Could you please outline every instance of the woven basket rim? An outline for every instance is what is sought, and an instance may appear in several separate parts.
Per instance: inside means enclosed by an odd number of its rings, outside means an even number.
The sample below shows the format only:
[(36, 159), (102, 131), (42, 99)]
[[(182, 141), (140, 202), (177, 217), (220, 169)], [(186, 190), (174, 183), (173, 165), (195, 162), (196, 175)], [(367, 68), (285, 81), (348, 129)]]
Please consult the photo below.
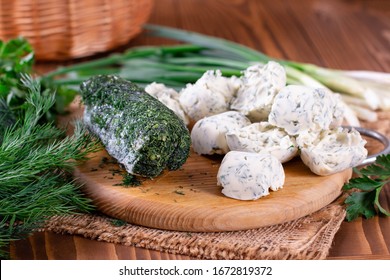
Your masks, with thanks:
[(124, 45), (140, 33), (143, 25), (149, 19), (153, 5), (153, 0), (114, 0), (88, 1), (71, 0), (63, 1), (40, 1), (38, 6), (36, 1), (18, 1), (0, 0), (0, 40), (6, 41), (21, 36), (26, 38), (33, 47), (37, 60), (59, 60), (80, 58), (111, 50)]

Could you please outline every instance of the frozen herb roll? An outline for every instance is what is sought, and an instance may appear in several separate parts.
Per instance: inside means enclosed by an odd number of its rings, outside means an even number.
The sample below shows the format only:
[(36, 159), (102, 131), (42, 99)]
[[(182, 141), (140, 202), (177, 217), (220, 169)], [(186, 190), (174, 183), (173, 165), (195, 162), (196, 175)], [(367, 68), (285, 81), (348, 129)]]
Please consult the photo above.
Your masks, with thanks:
[(100, 75), (91, 78), (80, 85), (82, 99), (85, 106), (84, 115), (84, 120), (90, 131), (100, 139), (109, 154), (125, 167), (128, 173), (148, 177), (156, 177), (165, 169), (175, 170), (181, 167), (188, 158), (191, 141), (189, 131), (181, 119), (171, 110), (162, 103), (131, 82), (113, 75)]

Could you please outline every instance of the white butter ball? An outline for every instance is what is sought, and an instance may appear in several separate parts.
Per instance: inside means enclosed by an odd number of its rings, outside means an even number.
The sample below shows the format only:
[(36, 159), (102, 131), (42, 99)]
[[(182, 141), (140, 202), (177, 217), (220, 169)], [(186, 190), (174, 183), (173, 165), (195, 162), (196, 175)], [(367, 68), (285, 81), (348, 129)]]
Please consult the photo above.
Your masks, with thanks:
[(192, 148), (197, 153), (201, 155), (222, 154), (226, 154), (229, 150), (226, 140), (225, 134), (233, 129), (237, 129), (249, 125), (250, 121), (246, 116), (239, 112), (233, 111), (228, 111), (222, 113), (200, 119), (194, 125), (191, 131)]
[(269, 124), (268, 122), (262, 122), (258, 123), (255, 123), (237, 130), (232, 130), (226, 134), (226, 139), (230, 150), (242, 151), (260, 153), (270, 153), (283, 163), (289, 161), (298, 154), (298, 147), (295, 140), (295, 137), (289, 135), (282, 129)]
[(197, 121), (205, 117), (221, 113), (229, 110), (230, 101), (232, 97), (236, 92), (239, 86), (237, 78), (233, 77), (229, 78), (222, 76), (220, 69), (215, 71), (210, 70), (204, 73), (201, 78), (197, 80), (194, 84), (187, 84), (180, 92), (180, 96), (179, 100), (181, 105), (186, 113), (192, 120)]
[(222, 192), (225, 196), (240, 200), (255, 200), (267, 195), (269, 195), (269, 189), (276, 191), (284, 186), (285, 176), (283, 167), (279, 160), (270, 154), (260, 154), (247, 152), (231, 151), (225, 155), (223, 159), (217, 175), (217, 184), (223, 187)]
[(175, 89), (166, 87), (164, 84), (160, 83), (153, 82), (145, 87), (145, 91), (150, 95), (154, 97), (174, 112), (178, 117), (182, 119), (185, 125), (189, 125), (189, 119), (182, 107), (179, 100), (179, 94)]
[(297, 140), (301, 148), (301, 152), (300, 156), (305, 165), (309, 167), (312, 172), (318, 175), (324, 176), (333, 174), (356, 166), (366, 159), (368, 152), (365, 147), (366, 141), (361, 136), (359, 132), (353, 129), (351, 130), (340, 128), (330, 130), (322, 131), (319, 133), (305, 133), (299, 136)]
[(290, 85), (281, 89), (275, 98), (267, 121), (271, 124), (285, 129), (288, 134), (292, 135), (296, 135), (306, 131), (316, 131), (325, 130), (339, 125), (343, 116), (341, 107), (336, 105), (338, 97), (334, 95), (329, 90), (322, 88), (314, 89), (309, 87), (298, 85)]
[(243, 76), (241, 77), (242, 83), (241, 87), (238, 90), (236, 95), (232, 100), (230, 108), (241, 112), (247, 116), (252, 122), (267, 120), (273, 101), (279, 90), (286, 85), (286, 73), (284, 67), (278, 63), (273, 61), (271, 61), (264, 65), (257, 64), (249, 67), (243, 72)]

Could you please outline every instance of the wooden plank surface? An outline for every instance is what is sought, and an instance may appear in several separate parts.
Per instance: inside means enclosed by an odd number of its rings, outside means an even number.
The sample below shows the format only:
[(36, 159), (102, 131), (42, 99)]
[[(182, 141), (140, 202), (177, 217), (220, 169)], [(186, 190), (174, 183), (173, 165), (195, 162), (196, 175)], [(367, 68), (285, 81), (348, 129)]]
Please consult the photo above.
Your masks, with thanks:
[(221, 193), (221, 187), (217, 185), (217, 174), (222, 157), (213, 157), (201, 156), (192, 151), (185, 164), (177, 171), (167, 171), (152, 180), (144, 180), (139, 187), (128, 187), (118, 186), (122, 181), (122, 176), (112, 176), (112, 170), (118, 170), (119, 166), (115, 163), (101, 165), (101, 159), (109, 157), (105, 151), (98, 152), (87, 162), (77, 169), (76, 176), (84, 186), (83, 191), (90, 198), (101, 212), (109, 216), (135, 224), (159, 229), (200, 232), (230, 231), (252, 229), (294, 220), (312, 213), (324, 207), (336, 199), (341, 193), (342, 186), (348, 181), (352, 174), (351, 168), (329, 176), (319, 176), (312, 173), (308, 167), (304, 165), (300, 159), (296, 158), (284, 164), (285, 182), (283, 188), (257, 200), (245, 201), (228, 198)]
[[(323, 66), (351, 70), (361, 69), (366, 70), (390, 71), (390, 1), (376, 0), (327, 0), (302, 0), (298, 1), (250, 0), (157, 0), (149, 22), (183, 28), (229, 39), (260, 50), (271, 56), (304, 62), (314, 63)], [(94, 241), (75, 236), (58, 235), (51, 233), (37, 233), (27, 239), (14, 243), (11, 250), (14, 259), (189, 259), (185, 256), (173, 255), (134, 247)], [(352, 222), (344, 222), (336, 235), (328, 259), (390, 259), (390, 218), (376, 217), (369, 220), (359, 218)], [(389, 136), (390, 119), (387, 114), (382, 114), (382, 118), (376, 123), (363, 123), (364, 126), (375, 128)], [(166, 41), (147, 37), (141, 35), (128, 45), (160, 44)], [(390, 187), (388, 186), (382, 191), (381, 200), (383, 206), (390, 210)]]

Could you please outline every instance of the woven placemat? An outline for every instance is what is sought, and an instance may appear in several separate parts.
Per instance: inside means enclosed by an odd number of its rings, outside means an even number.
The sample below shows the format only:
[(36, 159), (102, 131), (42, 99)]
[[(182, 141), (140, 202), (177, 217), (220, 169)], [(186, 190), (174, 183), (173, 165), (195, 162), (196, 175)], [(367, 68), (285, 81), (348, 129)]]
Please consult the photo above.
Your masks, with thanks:
[[(345, 217), (345, 209), (342, 203), (345, 199), (341, 196), (338, 200), (312, 214), (293, 221), (277, 225), (242, 231), (210, 233), (199, 233), (159, 230), (130, 224), (118, 225), (117, 220), (101, 215), (84, 214), (80, 215), (58, 216), (49, 219), (44, 230), (65, 234), (79, 235), (90, 239), (156, 250), (169, 253), (186, 255), (192, 258), (222, 260), (255, 259), (296, 259), (300, 260), (309, 259), (325, 259), (329, 252), (333, 239)], [(364, 123), (363, 126), (375, 129), (390, 137), (390, 118), (388, 113), (381, 113), (377, 122), (373, 123)], [(370, 142), (367, 149), (375, 152), (383, 148), (380, 143)]]
[(53, 217), (47, 222), (46, 229), (57, 233), (79, 235), (90, 239), (127, 245), (156, 250), (169, 253), (180, 254), (200, 259), (228, 260), (269, 259), (325, 259), (331, 246), (333, 238), (345, 216), (345, 211), (341, 205), (335, 203), (320, 210), (311, 215), (289, 222), (278, 225), (263, 227), (258, 229), (229, 232), (202, 233), (171, 231), (155, 229), (129, 224), (118, 226), (115, 220), (105, 216), (85, 214), (81, 215), (59, 216)]

